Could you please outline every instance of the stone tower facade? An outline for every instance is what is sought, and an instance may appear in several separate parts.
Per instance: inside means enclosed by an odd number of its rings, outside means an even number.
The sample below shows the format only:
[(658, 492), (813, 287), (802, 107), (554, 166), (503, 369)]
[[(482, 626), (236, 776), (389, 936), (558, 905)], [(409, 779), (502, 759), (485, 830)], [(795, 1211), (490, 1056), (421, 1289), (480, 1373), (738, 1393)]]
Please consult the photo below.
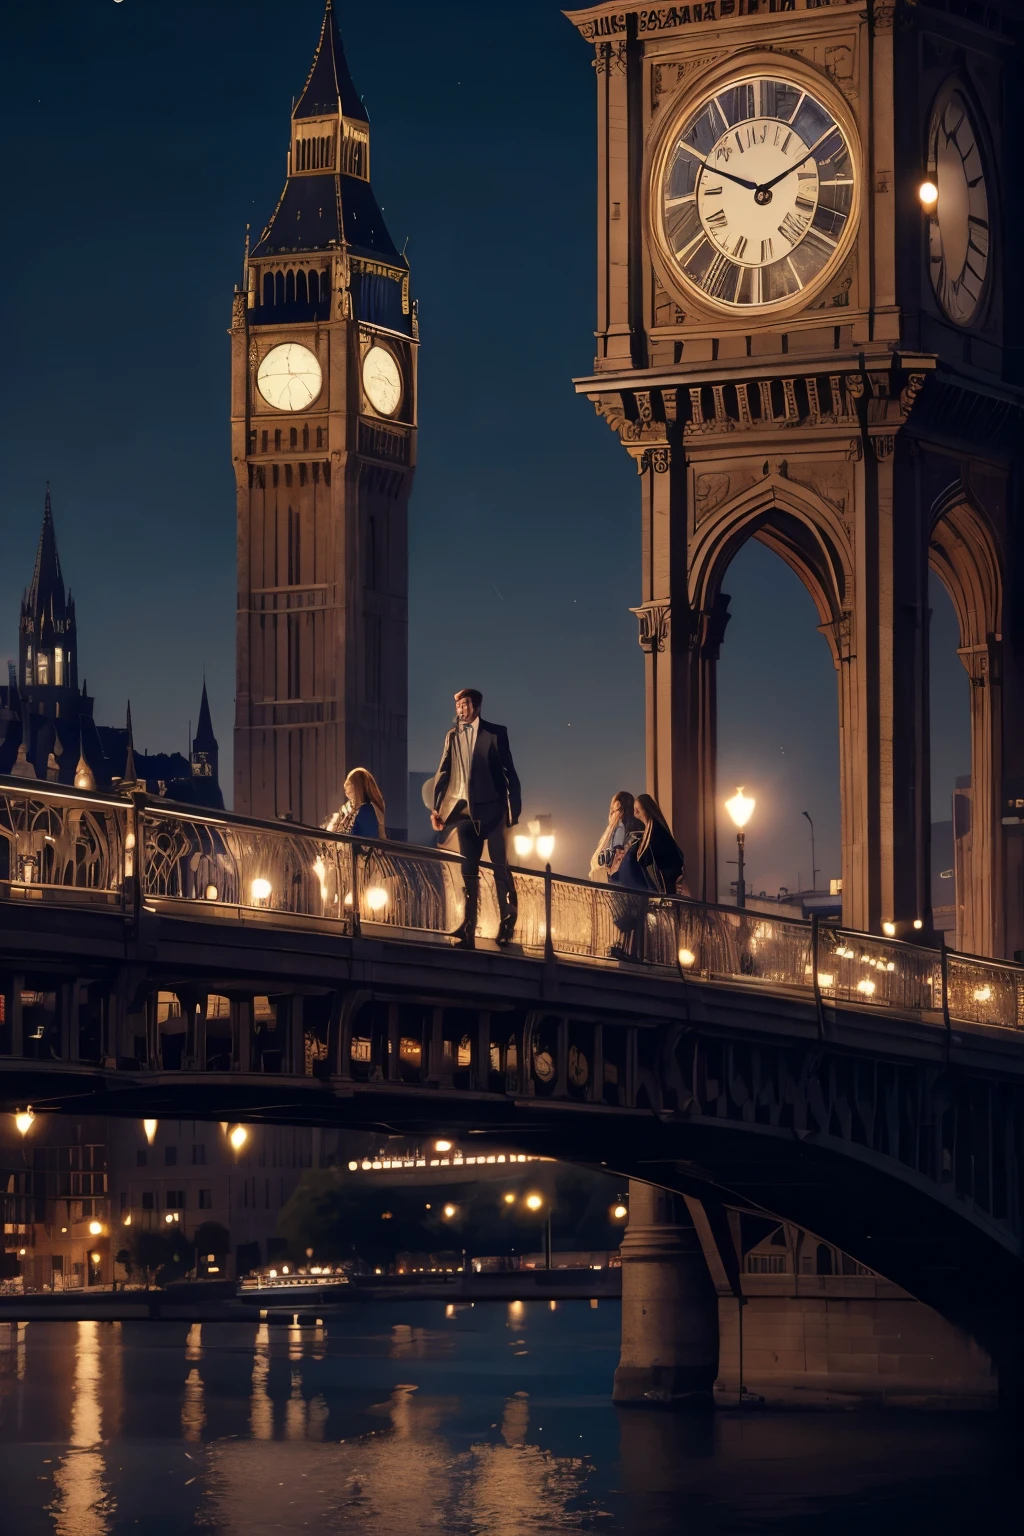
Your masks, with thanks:
[(1024, 946), (1024, 587), (1021, 490), (1021, 294), (1010, 256), (1021, 233), (1021, 98), (1008, 73), (1021, 37), (1021, 8), (1010, 0), (968, 6), (935, 0), (712, 0), (645, 10), (608, 2), (570, 13), (594, 51), (598, 101), (598, 346), (593, 375), (576, 382), (636, 461), (643, 507), (643, 591), (636, 611), (646, 663), (648, 779), (686, 850), (694, 895), (716, 898), (715, 671), (730, 602), (722, 587), (728, 563), (746, 538), (758, 538), (793, 568), (811, 593), (836, 668), (840, 739), (844, 922), (862, 930), (930, 931), (928, 648), (928, 567), (946, 583), (960, 622), (960, 656), (971, 680), (972, 762), (969, 889), (962, 892), (958, 947), (999, 956)]
[(238, 573), (235, 809), (251, 815), (317, 824), (341, 803), (346, 772), (363, 765), (377, 777), (387, 801), (389, 832), (402, 835), (406, 823), (407, 605), (407, 505), (415, 462), (417, 320), (410, 294), (408, 265), (389, 236), (370, 184), (371, 142), (368, 117), (350, 76), (330, 0), (311, 70), (292, 112), (287, 181), (271, 220), (247, 255), (243, 285), (235, 292), (232, 331), (232, 451), (237, 483)]

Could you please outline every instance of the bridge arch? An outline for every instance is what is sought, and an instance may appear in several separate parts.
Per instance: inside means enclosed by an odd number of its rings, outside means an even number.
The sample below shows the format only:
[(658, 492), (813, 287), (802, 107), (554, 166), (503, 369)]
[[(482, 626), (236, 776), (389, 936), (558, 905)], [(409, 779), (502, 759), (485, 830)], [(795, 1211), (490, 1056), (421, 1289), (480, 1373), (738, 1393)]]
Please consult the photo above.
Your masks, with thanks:
[(1002, 670), (1003, 564), (995, 534), (987, 519), (958, 478), (932, 504), (928, 551), (929, 566), (941, 581), (953, 604), (959, 631), (958, 652), (970, 682), (971, 793), (958, 799), (969, 813), (969, 823), (958, 828), (959, 858), (957, 948), (975, 954), (1002, 954), (1006, 940), (1003, 929), (1005, 866), (1001, 829), (1003, 706)]

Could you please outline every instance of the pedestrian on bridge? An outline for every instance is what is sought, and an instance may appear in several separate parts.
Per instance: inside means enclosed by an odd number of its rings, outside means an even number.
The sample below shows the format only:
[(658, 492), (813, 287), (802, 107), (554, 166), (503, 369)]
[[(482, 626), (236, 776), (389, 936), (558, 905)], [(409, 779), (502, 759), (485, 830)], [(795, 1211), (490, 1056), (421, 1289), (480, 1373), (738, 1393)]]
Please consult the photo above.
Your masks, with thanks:
[(643, 832), (643, 825), (636, 817), (634, 811), (634, 796), (628, 791), (619, 791), (612, 798), (609, 809), (609, 819), (601, 839), (592, 857), (588, 878), (595, 883), (606, 883), (612, 880), (619, 870), (626, 855), (627, 844), (630, 837)]
[(352, 769), (344, 781), (345, 804), (322, 824), (325, 830), (363, 838), (380, 839), (385, 838), (386, 812), (383, 795), (372, 773), (363, 767)]
[(479, 713), (483, 695), (476, 689), (461, 689), (455, 696), (456, 722), (447, 734), (435, 782), (432, 827), (446, 839), (454, 833), (463, 862), (464, 919), (453, 935), (458, 947), (474, 949), (479, 899), (479, 866), (485, 850), (493, 869), (499, 913), (498, 944), (511, 942), (518, 914), (516, 887), (508, 866), (506, 839), (508, 830), (517, 824), (521, 813), (521, 788), (510, 751), (507, 728), (484, 720)]

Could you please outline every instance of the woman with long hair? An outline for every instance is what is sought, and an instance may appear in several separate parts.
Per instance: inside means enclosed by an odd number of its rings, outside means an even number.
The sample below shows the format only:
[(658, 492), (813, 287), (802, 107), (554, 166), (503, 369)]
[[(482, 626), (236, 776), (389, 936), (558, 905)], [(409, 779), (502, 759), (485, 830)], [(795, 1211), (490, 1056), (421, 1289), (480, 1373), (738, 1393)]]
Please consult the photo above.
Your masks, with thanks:
[(592, 856), (588, 878), (592, 881), (602, 883), (610, 881), (621, 865), (630, 836), (642, 832), (642, 825), (634, 814), (634, 796), (628, 791), (618, 791), (610, 802), (608, 822), (600, 841)]
[(384, 839), (386, 820), (385, 803), (380, 789), (372, 773), (363, 767), (357, 767), (350, 771), (344, 783), (346, 802), (339, 810), (333, 813), (323, 825), (326, 831), (373, 839)]
[(643, 826), (643, 831), (636, 849), (636, 862), (650, 889), (664, 895), (674, 895), (684, 872), (685, 859), (659, 806), (653, 797), (645, 793), (636, 797), (635, 806), (636, 813)]
[[(684, 857), (655, 798), (645, 793), (635, 797), (635, 812), (643, 830), (629, 839), (624, 860), (613, 882), (633, 890), (672, 896), (684, 884)], [(648, 907), (648, 899), (636, 895), (623, 897), (614, 921), (624, 940), (610, 949), (613, 958), (643, 961)]]

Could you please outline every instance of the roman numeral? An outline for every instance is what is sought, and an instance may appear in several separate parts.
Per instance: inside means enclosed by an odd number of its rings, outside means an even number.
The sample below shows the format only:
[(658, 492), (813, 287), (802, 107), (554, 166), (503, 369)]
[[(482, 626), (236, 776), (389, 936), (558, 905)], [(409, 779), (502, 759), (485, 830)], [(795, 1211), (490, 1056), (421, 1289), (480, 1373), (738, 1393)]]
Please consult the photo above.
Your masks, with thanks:
[(795, 207), (805, 210), (813, 210), (815, 207), (814, 199), (810, 199), (803, 195), (798, 195), (795, 200)]
[(745, 237), (740, 236), (737, 240), (732, 251), (733, 256), (737, 258), (742, 258), (747, 248), (748, 242)]
[(760, 241), (760, 260), (762, 264), (769, 262), (773, 259), (773, 242), (771, 238)]
[(703, 196), (706, 197), (718, 196), (722, 195), (723, 189), (722, 185), (717, 187), (702, 187), (701, 191)]
[(725, 228), (728, 224), (728, 220), (724, 210), (719, 208), (714, 210), (705, 216), (705, 221), (706, 225), (716, 228)]
[(786, 214), (782, 222), (778, 227), (780, 233), (793, 245), (797, 244), (807, 228), (807, 220), (798, 219), (791, 212)]
[(733, 264), (727, 256), (719, 255), (711, 263), (701, 278), (698, 279), (700, 286), (711, 296), (720, 297), (724, 295), (728, 279), (733, 271)]

